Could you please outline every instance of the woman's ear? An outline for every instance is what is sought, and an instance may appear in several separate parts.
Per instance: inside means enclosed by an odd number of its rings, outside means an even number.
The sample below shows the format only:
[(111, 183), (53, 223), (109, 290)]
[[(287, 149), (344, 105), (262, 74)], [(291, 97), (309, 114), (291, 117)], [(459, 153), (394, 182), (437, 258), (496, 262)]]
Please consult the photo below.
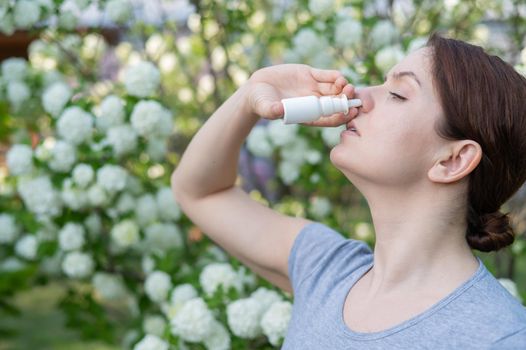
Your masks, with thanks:
[(482, 150), (480, 146), (477, 142), (470, 140), (462, 140), (453, 143), (447, 146), (439, 158), (428, 172), (428, 177), (432, 182), (447, 183), (455, 182), (465, 177), (474, 170), (479, 163), (482, 157)]

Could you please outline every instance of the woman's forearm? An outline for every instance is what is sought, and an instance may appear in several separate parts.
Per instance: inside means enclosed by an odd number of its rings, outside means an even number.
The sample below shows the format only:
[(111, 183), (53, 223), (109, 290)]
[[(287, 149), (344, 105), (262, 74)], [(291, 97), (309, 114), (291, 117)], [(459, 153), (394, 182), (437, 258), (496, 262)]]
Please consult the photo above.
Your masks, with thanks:
[(237, 166), (240, 150), (246, 138), (259, 119), (257, 115), (252, 112), (247, 103), (246, 92), (249, 87), (249, 82), (246, 82), (218, 108), (199, 130), (190, 142), (172, 176), (172, 188), (176, 195), (192, 198), (199, 198), (234, 186), (237, 175)]

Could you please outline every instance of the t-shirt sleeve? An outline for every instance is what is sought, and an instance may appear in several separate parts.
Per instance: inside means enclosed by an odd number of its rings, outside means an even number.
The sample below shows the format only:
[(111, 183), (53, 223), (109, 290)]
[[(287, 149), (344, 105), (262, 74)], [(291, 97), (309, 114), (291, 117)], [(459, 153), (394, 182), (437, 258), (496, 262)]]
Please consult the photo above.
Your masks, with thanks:
[(525, 327), (506, 336), (494, 342), (491, 346), (490, 350), (511, 350), (526, 349), (526, 327)]
[(337, 269), (339, 264), (347, 269), (353, 270), (353, 264), (357, 267), (362, 265), (371, 259), (372, 252), (369, 246), (363, 241), (346, 238), (343, 235), (329, 227), (319, 222), (311, 222), (303, 227), (295, 239), (289, 255), (288, 264), (289, 279), (295, 295), (302, 283), (318, 274), (323, 273), (322, 270)]

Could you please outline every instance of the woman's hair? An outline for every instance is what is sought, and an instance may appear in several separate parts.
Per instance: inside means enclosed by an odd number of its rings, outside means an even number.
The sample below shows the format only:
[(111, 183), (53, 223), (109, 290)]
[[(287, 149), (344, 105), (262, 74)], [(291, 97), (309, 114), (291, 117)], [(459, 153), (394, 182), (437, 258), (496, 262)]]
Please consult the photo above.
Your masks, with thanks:
[(513, 243), (515, 237), (510, 222), (509, 213), (501, 213), (500, 208), (521, 186), (526, 181), (526, 79), (500, 58), (486, 53), (481, 47), (457, 40), (443, 37), (434, 32), (425, 46), (432, 48), (432, 68), (433, 82), (440, 99), (445, 116), (436, 125), (436, 133), (445, 139), (456, 140), (469, 139), (475, 141), (481, 146), (483, 155), (480, 162), (469, 176), (467, 223), (466, 240), (471, 248), (486, 252), (498, 250)]

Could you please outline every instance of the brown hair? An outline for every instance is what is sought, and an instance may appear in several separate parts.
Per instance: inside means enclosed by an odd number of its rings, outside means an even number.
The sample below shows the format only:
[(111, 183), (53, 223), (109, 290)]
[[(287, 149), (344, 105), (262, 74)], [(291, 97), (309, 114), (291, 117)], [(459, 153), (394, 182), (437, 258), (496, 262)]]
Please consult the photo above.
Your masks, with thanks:
[(443, 37), (433, 32), (426, 45), (433, 50), (432, 69), (433, 81), (444, 111), (444, 116), (436, 126), (437, 134), (446, 139), (456, 140), (469, 139), (475, 141), (481, 146), (483, 154), (480, 162), (469, 176), (468, 203), (466, 240), (471, 248), (486, 252), (498, 250), (513, 243), (515, 237), (510, 222), (509, 213), (501, 213), (500, 208), (521, 186), (526, 181), (526, 79), (500, 58), (486, 53), (481, 47), (457, 40)]

